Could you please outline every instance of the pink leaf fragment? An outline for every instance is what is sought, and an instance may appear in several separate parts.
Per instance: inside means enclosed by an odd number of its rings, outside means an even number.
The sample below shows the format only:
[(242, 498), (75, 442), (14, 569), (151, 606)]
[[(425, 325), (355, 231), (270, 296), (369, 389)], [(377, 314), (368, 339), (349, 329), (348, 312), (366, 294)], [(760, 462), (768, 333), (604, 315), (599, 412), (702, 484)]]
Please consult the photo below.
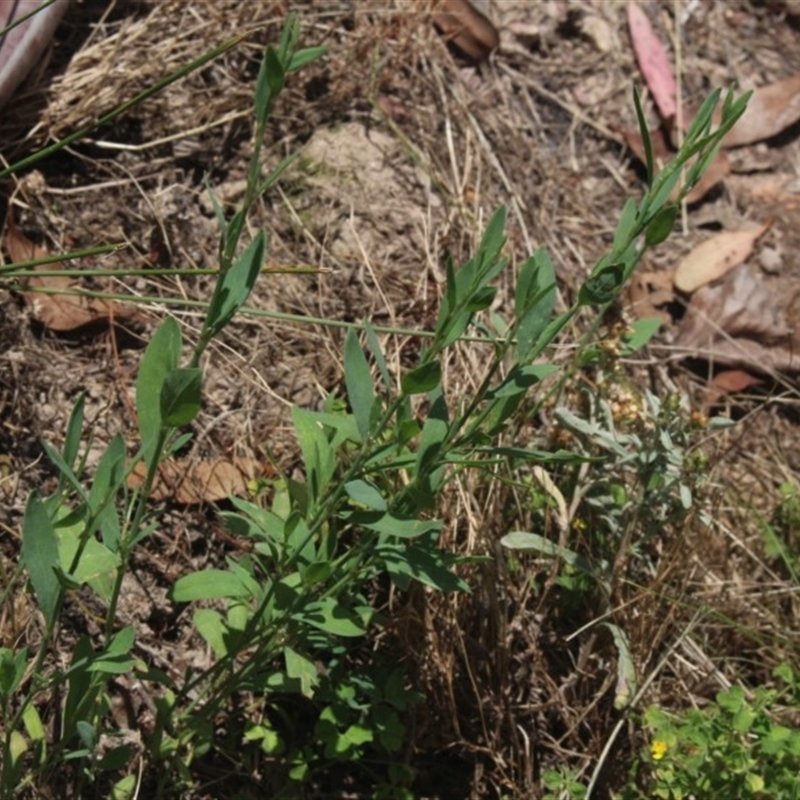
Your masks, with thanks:
[(42, 53), (48, 45), (60, 20), (68, 5), (68, 0), (54, 0), (52, 4), (45, 5), (39, 0), (20, 0), (16, 2), (0, 0), (0, 31), (27, 14), (39, 8), (38, 12), (0, 38), (0, 106), (5, 104), (23, 78), (37, 63)]
[(627, 9), (628, 24), (635, 54), (640, 68), (662, 118), (667, 119), (675, 115), (677, 110), (677, 88), (670, 57), (665, 47), (653, 29), (645, 13), (635, 0), (628, 0)]

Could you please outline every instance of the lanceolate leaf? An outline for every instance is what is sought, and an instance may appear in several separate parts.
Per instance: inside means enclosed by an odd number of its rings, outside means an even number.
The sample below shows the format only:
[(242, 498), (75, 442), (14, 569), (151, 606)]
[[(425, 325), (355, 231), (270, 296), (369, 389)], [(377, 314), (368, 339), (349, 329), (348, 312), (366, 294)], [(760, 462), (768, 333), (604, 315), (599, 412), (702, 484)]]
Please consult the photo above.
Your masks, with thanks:
[(257, 279), (264, 261), (266, 246), (266, 234), (260, 230), (255, 238), (233, 265), (220, 276), (209, 307), (206, 324), (202, 339), (208, 341), (223, 329), (245, 303)]
[(247, 599), (252, 597), (258, 592), (258, 587), (252, 579), (248, 581), (240, 575), (226, 570), (212, 569), (207, 569), (179, 578), (173, 586), (170, 594), (173, 600), (177, 602), (231, 598), (236, 599)]
[(366, 634), (366, 624), (362, 616), (336, 602), (333, 598), (327, 598), (322, 600), (308, 604), (300, 612), (295, 615), (295, 619), (330, 634), (346, 637), (357, 637)]
[(349, 401), (362, 438), (366, 438), (370, 431), (371, 413), (375, 398), (370, 369), (363, 351), (354, 330), (350, 329), (345, 340), (344, 360), (345, 379)]
[(61, 590), (59, 581), (55, 571), (60, 565), (58, 544), (54, 527), (47, 511), (39, 496), (38, 492), (34, 491), (29, 498), (23, 521), (21, 560), (29, 574), (31, 583), (43, 614), (48, 625), (52, 624), (59, 600)]
[(160, 394), (161, 414), (164, 426), (179, 427), (187, 424), (193, 420), (199, 412), (201, 406), (202, 392), (202, 371), (197, 368), (179, 368), (171, 371), (166, 377)]
[(515, 299), (515, 313), (518, 323), (517, 336), (519, 361), (524, 362), (532, 351), (539, 337), (551, 320), (556, 300), (556, 284), (555, 271), (551, 260), (545, 248), (539, 248), (521, 269)]
[(141, 363), (137, 380), (136, 403), (141, 441), (146, 463), (150, 465), (162, 428), (161, 403), (161, 391), (168, 374), (178, 366), (181, 349), (181, 334), (179, 325), (174, 318), (168, 317), (155, 332), (146, 350)]
[(433, 391), (439, 384), (441, 380), (441, 367), (438, 360), (431, 360), (415, 368), (404, 374), (401, 380), (403, 393), (407, 395), (422, 394)]

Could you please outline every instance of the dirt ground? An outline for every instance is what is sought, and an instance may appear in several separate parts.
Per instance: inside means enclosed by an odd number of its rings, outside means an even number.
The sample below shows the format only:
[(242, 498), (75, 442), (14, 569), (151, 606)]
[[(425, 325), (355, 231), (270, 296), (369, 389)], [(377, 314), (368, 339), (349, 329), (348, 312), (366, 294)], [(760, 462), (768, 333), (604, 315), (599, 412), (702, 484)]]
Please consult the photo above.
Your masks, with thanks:
[[(369, 319), (383, 332), (392, 363), (411, 364), (420, 344), (413, 331), (431, 327), (443, 287), (446, 256), (459, 263), (473, 254), (483, 226), (497, 205), (508, 206), (507, 252), (513, 267), (502, 280), (496, 308), (513, 303), (513, 270), (542, 244), (554, 259), (564, 304), (609, 245), (625, 198), (642, 193), (642, 167), (624, 143), (623, 131), (637, 128), (631, 87), (644, 85), (628, 36), (624, 3), (613, 0), (489, 0), (479, 4), (501, 35), (498, 49), (477, 64), (440, 34), (425, 2), (241, 2), (237, 0), (87, 0), (73, 3), (57, 32), (49, 65), (0, 115), (0, 153), (9, 163), (66, 134), (231, 36), (253, 29), (240, 45), (127, 114), (6, 183), (0, 199), (0, 219), (12, 212), (22, 233), (51, 252), (120, 243), (114, 254), (83, 259), (81, 267), (129, 270), (133, 279), (96, 278), (89, 287), (142, 298), (142, 315), (113, 337), (105, 327), (56, 333), (18, 292), (0, 292), (0, 546), (7, 562), (16, 559), (19, 519), (31, 488), (47, 492), (56, 479), (39, 442), (61, 443), (72, 404), (83, 391), (97, 455), (117, 432), (134, 441), (133, 401), (136, 369), (148, 336), (167, 309), (179, 318), (189, 339), (199, 330), (200, 311), (190, 302), (210, 297), (209, 275), (167, 278), (151, 274), (156, 267), (214, 268), (218, 233), (205, 181), (229, 204), (241, 197), (251, 143), (250, 110), (260, 48), (275, 37), (289, 5), (301, 15), (304, 46), (326, 44), (329, 55), (292, 77), (268, 131), (267, 163), (299, 151), (300, 157), (248, 222), (270, 234), (269, 271), (263, 276), (244, 315), (208, 351), (204, 406), (188, 461), (217, 458), (241, 465), (244, 481), (269, 473), (273, 462), (289, 472), (300, 464), (289, 415), (291, 405), (318, 408), (329, 393), (343, 393), (340, 325)], [(541, 619), (535, 597), (489, 590), (496, 573), (488, 570), (472, 598), (449, 598), (438, 624), (430, 620), (419, 637), (416, 669), (432, 700), (417, 718), (412, 764), (420, 771), (419, 797), (531, 797), (542, 767), (566, 757), (580, 767), (598, 758), (614, 719), (600, 699), (608, 671), (599, 658), (572, 672), (580, 654), (554, 620)], [(667, 322), (646, 353), (629, 366), (631, 377), (660, 394), (682, 391), (696, 410), (709, 411), (709, 398), (741, 423), (713, 445), (717, 511), (738, 534), (696, 552), (706, 571), (696, 579), (724, 610), (760, 626), (786, 625), (792, 614), (759, 621), (750, 600), (766, 579), (746, 556), (759, 540), (741, 508), (771, 513), (779, 484), (793, 481), (798, 462), (797, 395), (787, 343), (755, 332), (759, 346), (785, 356), (726, 356), (707, 334), (686, 334), (686, 300), (673, 292), (656, 304)], [(800, 278), (800, 128), (795, 124), (770, 140), (730, 151), (731, 175), (686, 213), (686, 226), (646, 258), (642, 273), (664, 274), (709, 233), (771, 222), (748, 265), (753, 276), (742, 292), (792, 331)], [(800, 73), (800, 18), (785, 1), (655, 0), (642, 5), (671, 48), (680, 40), (680, 79), (686, 109), (696, 108), (713, 87), (760, 87)], [(132, 586), (122, 613), (153, 635), (145, 645), (154, 663), (178, 669), (193, 658), (187, 630), (159, 606), (176, 575), (219, 560), (228, 547), (209, 501), (180, 503), (165, 490), (166, 517), (136, 567), (144, 590)], [(464, 552), (497, 553), (499, 529), (490, 496), (458, 525), (464, 507), (453, 497), (445, 545)], [(711, 685), (735, 643), (721, 644), (708, 632), (712, 666), (687, 670)], [(709, 386), (712, 377), (732, 366), (756, 380), (741, 391)], [(757, 662), (764, 655), (750, 642), (738, 645), (740, 657)], [(677, 671), (672, 685), (660, 685), (661, 697), (686, 690)], [(469, 381), (467, 355), (448, 380)], [(620, 313), (630, 321), (637, 315), (628, 295)], [(644, 302), (656, 291), (644, 281)], [(698, 678), (687, 691), (703, 693)]]

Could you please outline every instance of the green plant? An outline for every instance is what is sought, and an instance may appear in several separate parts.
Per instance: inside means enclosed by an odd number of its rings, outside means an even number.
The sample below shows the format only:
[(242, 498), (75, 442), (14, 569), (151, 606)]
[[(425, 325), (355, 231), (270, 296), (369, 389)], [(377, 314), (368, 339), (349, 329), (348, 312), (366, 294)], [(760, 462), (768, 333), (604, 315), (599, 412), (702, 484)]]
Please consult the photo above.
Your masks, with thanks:
[[(22, 561), (46, 624), (37, 652), (5, 650), (0, 653), (0, 699), (3, 709), (3, 761), (0, 796), (69, 779), (74, 795), (100, 784), (117, 798), (139, 792), (132, 764), (136, 751), (109, 717), (108, 675), (128, 675), (153, 686), (155, 717), (145, 745), (147, 763), (160, 778), (153, 791), (160, 796), (192, 786), (192, 767), (206, 755), (221, 754), (237, 765), (262, 759), (270, 766), (272, 796), (297, 796), (320, 772), (339, 766), (365, 771), (377, 797), (408, 797), (411, 776), (400, 755), (405, 736), (403, 714), (416, 697), (390, 655), (359, 651), (369, 630), (381, 625), (383, 599), (393, 589), (407, 590), (413, 581), (440, 592), (469, 590), (455, 569), (460, 560), (438, 546), (444, 522), (435, 513), (440, 496), (456, 474), (507, 460), (514, 464), (584, 463), (587, 455), (497, 445), (525, 398), (559, 368), (541, 361), (571, 320), (582, 310), (594, 316), (588, 340), (648, 246), (661, 242), (672, 228), (678, 205), (668, 200), (686, 167), (688, 191), (698, 180), (723, 137), (743, 111), (747, 97), (724, 99), (721, 127), (711, 132), (711, 116), (720, 94), (706, 101), (675, 160), (655, 177), (647, 138), (649, 189), (643, 200), (625, 204), (610, 253), (599, 260), (571, 308), (555, 317), (556, 284), (553, 264), (541, 248), (520, 269), (511, 317), (498, 330), (478, 316), (495, 300), (494, 280), (508, 265), (503, 255), (505, 211), (500, 208), (490, 219), (474, 257), (458, 269), (447, 263), (447, 285), (433, 330), (413, 367), (394, 379), (375, 328), (364, 322), (362, 339), (350, 328), (343, 346), (348, 407), (332, 399), (323, 411), (293, 409), (305, 480), (280, 475), (269, 508), (239, 497), (220, 516), (231, 532), (248, 541), (252, 550), (219, 566), (179, 577), (169, 595), (175, 604), (191, 604), (193, 626), (214, 656), (210, 667), (173, 679), (134, 656), (135, 628), (118, 626), (117, 607), (132, 555), (158, 524), (150, 498), (160, 463), (188, 443), (181, 431), (198, 413), (202, 398), (201, 359), (208, 346), (244, 305), (263, 265), (267, 237), (259, 232), (240, 255), (239, 245), (252, 202), (276, 181), (287, 162), (261, 177), (260, 146), (272, 103), (289, 73), (319, 53), (298, 50), (298, 21), (289, 19), (279, 46), (265, 50), (255, 92), (255, 145), (244, 201), (230, 220), (215, 206), (220, 229), (219, 276), (199, 337), (187, 361), (179, 323), (168, 318), (152, 336), (141, 363), (135, 394), (141, 447), (131, 459), (121, 436), (110, 441), (93, 476), (88, 474), (82, 400), (73, 409), (63, 448), (45, 447), (59, 474), (59, 487), (48, 497), (31, 494), (23, 522)], [(442, 363), (468, 330), (493, 351), (493, 359), (473, 396), (448, 397), (442, 382)], [(48, 659), (57, 649), (65, 597), (90, 591), (105, 609), (99, 636), (81, 636), (67, 666)], [(61, 698), (60, 725), (48, 736), (42, 714), (48, 697)], [(504, 541), (509, 548), (542, 550), (542, 542), (532, 534), (513, 534)], [(127, 477), (141, 463), (147, 474), (141, 489), (128, 489)], [(610, 626), (621, 652), (625, 633)], [(571, 551), (562, 547), (547, 554), (567, 558)], [(225, 718), (225, 737), (215, 730), (218, 719)]]
[(800, 526), (800, 496), (796, 485), (792, 483), (783, 483), (779, 488), (781, 500), (770, 521), (763, 521), (761, 527), (765, 550), (767, 554), (779, 560), (782, 564), (795, 586), (800, 585), (800, 558), (797, 553), (798, 533)]
[[(558, 584), (565, 589), (565, 604), (591, 596), (594, 620), (609, 630), (618, 654), (618, 676), (615, 707), (625, 708), (635, 693), (637, 681), (625, 632), (604, 618), (619, 599), (615, 590), (627, 580), (635, 580), (652, 569), (647, 550), (666, 525), (680, 521), (692, 510), (694, 485), (702, 482), (702, 472), (690, 457), (695, 428), (675, 397), (662, 400), (648, 392), (638, 393), (613, 385), (613, 401), (596, 388), (580, 393), (586, 412), (581, 417), (564, 404), (555, 409), (554, 418), (576, 440), (571, 449), (574, 517), (568, 518), (566, 499), (549, 476), (542, 477), (560, 507), (559, 542), (532, 531), (514, 531), (503, 536), (502, 545), (511, 550), (554, 560), (559, 564)], [(676, 159), (654, 177), (651, 154), (647, 156), (648, 191), (639, 203), (629, 198), (617, 227), (611, 252), (600, 260), (579, 293), (577, 304), (561, 320), (583, 307), (606, 307), (632, 273), (646, 248), (662, 241), (671, 232), (678, 206), (668, 200), (688, 163), (686, 193), (716, 152), (720, 140), (709, 132), (710, 114), (716, 99), (712, 97), (698, 114)], [(658, 329), (654, 320), (645, 320), (613, 342), (610, 359), (591, 342), (603, 318), (598, 313), (578, 348), (576, 363), (581, 366), (602, 361), (604, 380), (614, 382), (616, 356), (641, 348)], [(742, 113), (747, 96), (734, 102), (730, 95), (724, 103), (722, 130)], [(639, 99), (634, 97), (647, 154), (650, 146)], [(589, 546), (572, 543), (571, 536), (589, 541)], [(726, 425), (726, 420), (713, 420), (714, 425)], [(564, 457), (561, 468), (570, 461)]]
[(573, 772), (575, 771), (565, 768), (558, 769), (547, 769), (543, 771), (541, 780), (545, 791), (542, 796), (543, 800), (583, 800), (587, 795), (586, 787)]
[[(47, 455), (59, 471), (58, 489), (46, 498), (34, 491), (28, 501), (22, 525), (21, 565), (26, 569), (45, 623), (37, 652), (3, 650), (0, 654), (0, 700), (3, 712), (3, 736), (0, 796), (7, 797), (28, 787), (48, 785), (70, 763), (77, 794), (104, 773), (114, 774), (126, 766), (136, 751), (106, 719), (110, 704), (105, 685), (109, 675), (134, 673), (151, 678), (168, 688), (163, 708), (169, 708), (169, 680), (131, 655), (136, 634), (132, 627), (117, 628), (116, 611), (132, 553), (153, 531), (148, 502), (159, 463), (188, 441), (177, 430), (192, 420), (201, 407), (202, 372), (198, 365), (205, 349), (243, 306), (262, 268), (267, 241), (261, 231), (240, 255), (237, 250), (249, 210), (259, 195), (272, 185), (290, 161), (286, 159), (264, 178), (261, 173), (261, 144), (274, 100), (283, 88), (287, 75), (322, 53), (320, 49), (298, 51), (299, 23), (293, 16), (287, 20), (279, 46), (265, 49), (257, 82), (255, 98), (255, 142), (245, 199), (229, 221), (216, 205), (221, 230), (218, 279), (198, 341), (187, 366), (181, 366), (182, 342), (180, 327), (170, 318), (154, 334), (140, 366), (136, 398), (141, 445), (138, 453), (130, 460), (121, 436), (114, 437), (100, 459), (93, 479), (87, 475), (83, 398), (75, 404), (61, 451), (45, 444)], [(88, 586), (106, 608), (100, 641), (81, 635), (65, 668), (54, 667), (47, 657), (59, 646), (59, 624), (66, 596)], [(237, 43), (238, 39), (221, 46), (97, 121), (100, 125)], [(39, 710), (43, 697), (63, 696), (60, 723), (49, 738)], [(3, 175), (17, 171), (86, 134), (87, 128), (4, 170)], [(129, 490), (127, 478), (139, 462), (145, 465), (147, 476), (140, 491)], [(114, 797), (130, 796), (135, 788), (134, 775), (127, 775), (114, 785)], [(15, 586), (14, 580), (6, 588), (3, 599), (7, 603)], [(19, 265), (11, 265), (3, 273), (20, 276)], [(156, 756), (164, 750), (159, 731)]]
[(786, 664), (776, 670), (776, 678), (786, 684), (783, 691), (759, 687), (750, 693), (737, 686), (718, 694), (715, 702), (702, 709), (692, 709), (679, 713), (670, 713), (657, 707), (650, 707), (645, 711), (644, 720), (649, 732), (650, 746), (643, 757), (649, 769), (650, 781), (646, 796), (676, 800), (692, 797), (769, 798), (800, 798), (800, 729), (779, 723), (780, 702), (788, 694), (797, 694), (797, 677)]

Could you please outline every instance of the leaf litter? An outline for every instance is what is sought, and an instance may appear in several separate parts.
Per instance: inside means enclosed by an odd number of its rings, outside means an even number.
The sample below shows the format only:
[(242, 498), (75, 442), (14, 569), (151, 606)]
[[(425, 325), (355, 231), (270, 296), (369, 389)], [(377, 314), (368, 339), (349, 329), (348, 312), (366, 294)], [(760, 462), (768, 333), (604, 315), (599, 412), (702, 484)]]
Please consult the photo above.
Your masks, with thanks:
[[(269, 228), (277, 260), (323, 265), (327, 274), (265, 282), (252, 300), (259, 309), (349, 320), (370, 316), (410, 328), (427, 326), (438, 299), (445, 256), (471, 257), (481, 221), (496, 204), (514, 202), (508, 249), (512, 259), (526, 259), (532, 243), (546, 245), (556, 261), (561, 290), (569, 295), (598, 255), (609, 232), (610, 213), (638, 183), (604, 128), (634, 124), (628, 91), (636, 73), (630, 48), (607, 49), (604, 39), (581, 33), (583, 19), (599, 15), (624, 31), (622, 4), (569, 2), (478, 4), (499, 32), (501, 44), (488, 61), (465, 66), (423, 15), (382, 3), (352, 4), (340, 13), (307, 4), (309, 45), (323, 39), (332, 49), (329, 61), (292, 82), (292, 102), (278, 109), (281, 124), (272, 144), (281, 153), (351, 123), (364, 123), (358, 142), (396, 138), (377, 168), (360, 172), (388, 182), (383, 201), (370, 191), (374, 218), (360, 202), (358, 163), (326, 177), (324, 156), (304, 175), (300, 166), (252, 221)], [(614, 651), (583, 636), (567, 648), (566, 615), (541, 615), (544, 599), (531, 588), (552, 578), (542, 571), (521, 592), (508, 580), (509, 604), (499, 609), (493, 563), (471, 597), (424, 609), (436, 623), (401, 621), (409, 632), (404, 657), (419, 660), (420, 682), (431, 698), (413, 721), (427, 736), (416, 743), (425, 757), (453, 759), (458, 780), (429, 779), (421, 794), (446, 798), (536, 795), (533, 776), (539, 768), (597, 758), (616, 720), (582, 699), (602, 697)], [(217, 80), (189, 81), (133, 113), (130, 123), (107, 131), (107, 144), (135, 145), (101, 160), (87, 147), (81, 171), (48, 165), (43, 197), (26, 197), (25, 226), (36, 230), (38, 216), (63, 232), (66, 219), (98, 241), (117, 225), (146, 253), (158, 230), (180, 262), (209, 266), (216, 248), (198, 174), (240, 181), (248, 142), (240, 117), (213, 128), (213, 121), (248, 105), (248, 44), (220, 68)], [(281, 464), (291, 465), (297, 451), (285, 419), (290, 402), (313, 407), (339, 388), (338, 343), (320, 327), (245, 321), (209, 354), (207, 405), (199, 424), (210, 429), (209, 452), (255, 451), (266, 442)], [(162, 67), (183, 63), (214, 36), (226, 36), (278, 11), (225, 0), (197, 0), (192, 15), (175, 15), (174, 4), (117, 4), (107, 18), (86, 18), (93, 37), (58, 82), (46, 120), (24, 145), (71, 127), (134, 90), (129, 83), (161, 76)], [(124, 419), (124, 383), (115, 381), (112, 365), (92, 350), (32, 341), (14, 303), (6, 303), (2, 326), (8, 357), (0, 361), (0, 387), (19, 385), (21, 392), (0, 394), (18, 433), (10, 453), (38, 453), (34, 441), (41, 435), (59, 438), (68, 401), (86, 380), (87, 362), (105, 382), (90, 410), (98, 439)], [(722, 361), (733, 340), (789, 355), (794, 326), (788, 275), (763, 276), (751, 258), (711, 285), (693, 291), (685, 321), (671, 326), (681, 354)], [(742, 47), (737, 72), (767, 82), (798, 71), (793, 49), (774, 46), (775, 13), (735, 1), (723, 4), (693, 4), (686, 26), (684, 86), (692, 100), (705, 93), (709, 63), (727, 74), (730, 46)], [(227, 553), (201, 513), (180, 509), (164, 523), (139, 566), (155, 587), (164, 587), (179, 564), (221, 561)], [(769, 618), (727, 564), (730, 543), (704, 528), (702, 541), (682, 540), (679, 551), (702, 561), (703, 601), (738, 618)], [(515, 506), (519, 497), (499, 491), (497, 498), (452, 499), (455, 524), (441, 544), (468, 555), (485, 553), (485, 536), (495, 536), (492, 518), (481, 514), (492, 504)], [(734, 179), (741, 182), (741, 218), (776, 219), (765, 239), (795, 253), (797, 220), (754, 199), (736, 165), (708, 206), (729, 203)], [(664, 631), (685, 621), (674, 604), (664, 611), (665, 625), (655, 630), (640, 598), (615, 621), (630, 634), (630, 646), (643, 665), (671, 643)], [(650, 689), (667, 697), (677, 684), (700, 704), (717, 672), (706, 669), (707, 655), (688, 650)], [(163, 601), (164, 629), (145, 643), (158, 664), (190, 663), (195, 653)], [(658, 311), (673, 312), (673, 239), (642, 266), (646, 287), (658, 293)], [(642, 382), (665, 394), (687, 384), (653, 349)], [(729, 463), (742, 468), (736, 495), (764, 498), (745, 446), (736, 440)], [(149, 292), (203, 298), (209, 286), (201, 276), (171, 286), (142, 277)], [(726, 671), (725, 653), (756, 655), (740, 642), (719, 642), (711, 629), (700, 643)], [(467, 391), (481, 364), (462, 360), (452, 366), (453, 392)], [(163, 503), (179, 497), (180, 476), (191, 474), (191, 462), (179, 461), (168, 470)], [(386, 337), (393, 363), (408, 363), (416, 355), (414, 339)], [(402, 111), (391, 128), (370, 109), (371, 89)], [(787, 141), (772, 153), (788, 177), (797, 158), (796, 141)], [(756, 420), (740, 433), (756, 453), (767, 439)], [(213, 465), (196, 474), (204, 503), (212, 496)], [(148, 144), (191, 130), (200, 129), (173, 151), (169, 141), (149, 150)], [(21, 491), (43, 482), (42, 470), (21, 470)], [(529, 742), (508, 741), (507, 730), (535, 731)], [(235, 458), (207, 456), (201, 464), (236, 464)], [(131, 603), (121, 608), (122, 622), (142, 612)], [(471, 731), (484, 731), (477, 763)], [(521, 32), (508, 50), (502, 39), (512, 28)], [(706, 234), (691, 227), (684, 249)], [(760, 40), (734, 27), (742, 17)], [(741, 529), (747, 547), (758, 547), (751, 531)], [(699, 327), (703, 315), (716, 325), (715, 333)], [(498, 310), (509, 295), (509, 286), (499, 287)], [(753, 350), (752, 358), (768, 368), (765, 352)], [(555, 729), (569, 732), (554, 744), (547, 739)], [(136, 358), (127, 358), (122, 368), (135, 375)], [(706, 586), (733, 587), (718, 598)], [(245, 479), (222, 479), (220, 491)], [(646, 5), (670, 13), (672, 3)], [(788, 25), (775, 34), (797, 38)], [(81, 15), (93, 4), (73, 4)]]
[[(20, 293), (35, 319), (48, 329), (58, 333), (71, 332), (100, 324), (121, 325), (146, 322), (147, 317), (135, 307), (119, 303), (115, 301), (80, 293), (80, 285), (73, 277), (53, 275), (25, 277), (19, 280), (24, 289)], [(31, 241), (17, 227), (13, 213), (9, 213), (7, 219), (5, 246), (12, 263), (48, 258), (51, 254), (47, 249)], [(63, 262), (50, 262), (36, 267), (34, 271), (51, 272), (64, 268)]]

